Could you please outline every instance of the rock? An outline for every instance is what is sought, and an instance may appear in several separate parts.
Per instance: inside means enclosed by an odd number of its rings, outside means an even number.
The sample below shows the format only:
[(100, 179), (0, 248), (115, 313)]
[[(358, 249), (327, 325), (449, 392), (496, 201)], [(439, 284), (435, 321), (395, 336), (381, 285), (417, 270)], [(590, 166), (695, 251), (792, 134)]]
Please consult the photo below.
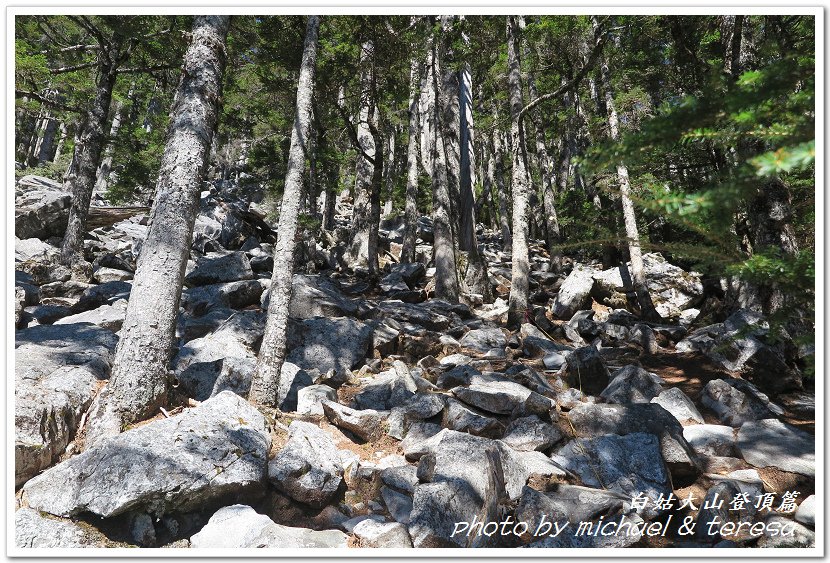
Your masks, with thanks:
[(704, 424), (687, 426), (683, 430), (684, 437), (692, 448), (700, 455), (733, 457), (737, 455), (736, 440), (734, 433), (734, 428), (727, 426)]
[(631, 499), (625, 495), (614, 491), (564, 484), (556, 484), (549, 492), (540, 492), (528, 487), (524, 487), (516, 509), (515, 520), (529, 523), (530, 535), (539, 525), (544, 514), (546, 522), (558, 522), (560, 526), (567, 522), (575, 526), (584, 521), (591, 521), (601, 516), (617, 513), (622, 510), (625, 504), (629, 504)]
[(781, 353), (764, 341), (769, 331), (767, 324), (759, 314), (743, 309), (733, 314), (724, 322), (708, 326), (698, 329), (676, 344), (675, 350), (682, 352), (701, 352), (729, 371), (741, 373), (744, 378), (749, 380), (766, 392), (775, 393), (802, 389), (801, 373), (787, 365)]
[(565, 364), (567, 360), (565, 356), (557, 352), (553, 352), (544, 356), (543, 361), (544, 367), (548, 370), (558, 370), (562, 368)]
[(177, 375), (181, 389), (190, 397), (199, 401), (203, 401), (223, 391), (227, 390), (246, 398), (250, 390), (252, 378), (256, 368), (256, 362), (249, 357), (238, 357), (230, 356), (213, 361), (193, 363)]
[(521, 337), (523, 350), (526, 356), (532, 358), (536, 358), (571, 350), (572, 349), (554, 342), (541, 330), (537, 327), (529, 323), (525, 323), (521, 326), (519, 335)]
[(586, 346), (575, 350), (565, 355), (566, 363), (560, 370), (560, 374), (570, 387), (577, 388), (585, 394), (598, 395), (607, 387), (609, 380), (608, 370), (602, 357), (594, 346)]
[(379, 283), (379, 287), (381, 291), (387, 294), (392, 294), (402, 292), (407, 292), (410, 288), (401, 275), (393, 272), (383, 277)]
[(15, 236), (22, 239), (36, 238), (45, 239), (51, 236), (62, 236), (66, 229), (72, 197), (70, 193), (64, 190), (61, 184), (45, 177), (31, 175), (27, 175), (18, 180), (15, 190)]
[(93, 270), (93, 280), (99, 283), (104, 283), (114, 281), (128, 281), (133, 279), (134, 275), (132, 272), (119, 269), (103, 267), (98, 267)]
[(81, 323), (90, 323), (115, 332), (119, 331), (125, 319), (127, 307), (127, 301), (123, 299), (119, 299), (111, 305), (103, 305), (95, 309), (81, 313), (61, 318), (52, 324), (59, 325)]
[[(384, 485), (380, 491), (385, 505), (389, 513), (395, 521), (405, 524), (409, 524), (410, 520), (410, 516), (413, 506), (413, 501), (411, 496), (399, 492)], [(415, 468), (410, 466), (406, 466), (414, 470)], [(411, 491), (414, 491), (414, 483)]]
[(679, 317), (679, 321), (680, 325), (687, 329), (691, 326), (701, 313), (700, 309), (693, 308), (682, 311)]
[(412, 323), (433, 331), (445, 331), (450, 325), (450, 319), (448, 315), (451, 311), (440, 307), (429, 308), (429, 303), (437, 300), (432, 300), (419, 304), (411, 304), (398, 300), (386, 300), (379, 303), (375, 312), (376, 318), (384, 319), (391, 318), (404, 323)]
[(21, 508), (14, 513), (15, 532), (15, 548), (80, 548), (107, 547), (107, 540), (105, 536), (90, 527), (83, 527), (71, 521), (54, 518), (47, 518), (31, 508)]
[(87, 288), (81, 293), (79, 301), (71, 308), (73, 313), (78, 313), (95, 309), (103, 305), (111, 305), (120, 300), (128, 300), (132, 286), (131, 282), (114, 281), (91, 286)]
[(349, 318), (315, 318), (304, 320), (291, 324), (288, 336), (288, 347), (289, 353), (286, 359), (303, 369), (318, 369), (321, 373), (333, 369), (339, 373), (347, 372), (363, 363), (371, 346), (372, 331), (371, 327), (359, 321)]
[(26, 300), (26, 293), (24, 288), (17, 286), (15, 287), (14, 308), (14, 327), (17, 328), (20, 324), (21, 318)]
[[(343, 295), (335, 281), (321, 275), (310, 275), (294, 274), (292, 280), (292, 293), (289, 310), (290, 317), (297, 319), (309, 319), (315, 317), (334, 317), (353, 316), (357, 314), (358, 308), (357, 302)], [(262, 309), (268, 309), (268, 291), (262, 297)]]
[(128, 521), (129, 531), (131, 538), (139, 545), (143, 547), (155, 547), (157, 539), (152, 517), (146, 513), (142, 512), (135, 512), (130, 514)]
[(662, 457), (670, 470), (675, 481), (693, 480), (700, 472), (695, 453), (683, 436), (683, 428), (673, 416), (660, 406), (652, 403), (638, 403), (625, 405), (597, 404), (583, 403), (575, 407), (567, 415), (577, 435), (581, 437), (599, 437), (607, 434), (626, 435), (634, 433), (649, 433), (655, 435), (659, 440)]
[(407, 370), (393, 370), (380, 373), (362, 390), (354, 396), (354, 401), (358, 408), (365, 409), (391, 410), (395, 407), (402, 406), (413, 397), (418, 389), (416, 381)]
[(743, 458), (750, 464), (756, 467), (774, 467), (782, 471), (796, 473), (810, 477), (815, 477), (815, 437), (790, 425), (774, 419), (747, 422), (742, 425), (737, 436), (737, 445)]
[(190, 538), (191, 548), (345, 548), (347, 540), (346, 534), (337, 530), (328, 530), (318, 531), (281, 525), (274, 522), (266, 516), (258, 513), (249, 506), (237, 504), (219, 509), (201, 530)]
[(389, 427), (387, 432), (391, 436), (397, 439), (403, 439), (412, 423), (429, 419), (435, 417), (445, 409), (446, 402), (443, 396), (436, 394), (418, 392), (400, 406), (393, 407), (389, 418), (387, 422)]
[(701, 392), (701, 400), (702, 405), (712, 410), (721, 421), (731, 426), (739, 427), (745, 422), (773, 418), (783, 413), (782, 409), (769, 401), (768, 397), (746, 381), (735, 379), (718, 379), (709, 381)]
[(300, 390), (313, 384), (313, 380), (310, 374), (291, 362), (285, 361), (281, 369), (277, 399), (277, 404), (279, 409), (284, 412), (296, 411), (298, 407), (298, 398)]
[[(509, 414), (528, 400), (533, 392), (520, 384), (509, 381), (493, 381), (487, 383), (479, 384), (475, 383), (465, 387), (455, 387), (451, 391), (454, 396), (468, 404), (489, 412), (497, 414)], [(546, 407), (541, 413), (546, 414), (548, 409)], [(551, 406), (549, 400), (545, 407)]]
[(39, 326), (15, 332), (15, 487), (19, 486), (58, 459), (74, 436), (83, 414), (92, 402), (99, 380), (108, 377), (118, 338), (110, 331), (87, 324), (54, 326)]
[[(764, 520), (765, 525), (765, 535), (759, 539), (757, 546), (761, 548), (814, 548), (816, 545), (816, 536), (815, 532), (796, 522), (787, 518), (773, 513), (766, 516)], [(774, 535), (773, 530), (779, 531)]]
[(611, 374), (611, 382), (599, 395), (611, 403), (625, 404), (630, 403), (648, 403), (663, 391), (662, 380), (659, 376), (634, 365), (630, 365), (619, 369)]
[(322, 404), (323, 401), (337, 401), (337, 394), (335, 390), (327, 385), (320, 384), (318, 385), (312, 385), (302, 388), (297, 391), (297, 414), (324, 415)]
[(355, 410), (333, 401), (322, 401), (322, 407), (325, 415), (332, 424), (351, 432), (364, 441), (375, 441), (385, 434), (385, 422), (389, 415), (389, 411), (379, 411), (371, 409)]
[[(629, 547), (637, 543), (642, 537), (642, 531), (646, 526), (646, 522), (638, 514), (625, 514), (609, 520), (600, 520), (592, 524), (590, 532), (579, 535), (566, 531), (558, 536), (548, 536), (521, 547), (531, 549), (529, 548), (559, 549), (563, 548), (574, 549), (592, 548), (617, 549)], [(604, 526), (610, 523), (614, 524), (613, 529), (626, 531), (604, 536), (598, 531), (598, 524)]]
[(391, 267), (391, 273), (400, 275), (404, 282), (412, 289), (424, 278), (426, 271), (424, 264), (417, 262), (401, 264), (396, 264)]
[(442, 426), (460, 432), (467, 432), (473, 435), (495, 438), (500, 437), (504, 432), (504, 427), (499, 421), (473, 409), (468, 408), (462, 403), (454, 399), (448, 399), (446, 409)]
[(815, 527), (815, 495), (811, 495), (803, 500), (799, 506), (795, 514), (795, 519), (800, 522), (809, 526)]
[[(203, 337), (191, 340), (181, 347), (173, 362), (176, 374), (181, 374), (186, 369), (194, 364), (208, 362), (212, 363), (229, 357), (242, 358), (255, 362), (257, 357), (255, 353), (264, 331), (265, 323), (265, 314), (257, 311), (239, 311), (220, 325), (219, 329)], [(214, 366), (213, 373), (217, 373), (221, 366)], [(194, 379), (184, 375), (185, 379)]]
[(27, 482), (23, 489), (24, 496), (30, 507), (57, 515), (72, 515), (87, 511), (108, 518), (138, 508), (156, 516), (175, 511), (186, 512), (227, 496), (235, 498), (245, 493), (260, 490), (264, 483), (270, 438), (264, 416), (238, 396), (226, 391), (177, 416), (151, 422), (98, 443), (77, 456), (70, 458)]
[(37, 238), (27, 238), (21, 239), (16, 237), (15, 242), (14, 253), (16, 269), (18, 269), (18, 263), (29, 262), (52, 263), (57, 261), (59, 254), (59, 249), (52, 245)]
[(740, 511), (730, 510), (729, 502), (741, 492), (735, 484), (729, 481), (719, 481), (709, 488), (704, 498), (697, 515), (695, 537), (702, 541), (715, 542), (723, 539), (718, 531), (723, 524), (730, 522), (735, 523), (740, 522), (741, 516)]
[(265, 288), (261, 280), (243, 280), (202, 286), (186, 289), (182, 296), (182, 306), (187, 310), (192, 311), (199, 307), (210, 307), (219, 306), (237, 309), (241, 309), (253, 305), (259, 304), (260, 298)]
[(338, 451), (330, 435), (313, 424), (295, 420), (289, 427), (288, 442), (268, 464), (268, 475), (272, 484), (298, 502), (319, 508), (325, 505), (339, 489), (343, 480), (343, 469), (338, 462)]
[(488, 352), (493, 349), (498, 349), (502, 351), (507, 344), (507, 340), (501, 330), (497, 328), (484, 328), (469, 331), (463, 336), (459, 342), (463, 349), (482, 354)]
[(502, 441), (514, 449), (522, 451), (541, 451), (546, 450), (563, 439), (563, 434), (556, 426), (543, 422), (538, 416), (533, 415), (526, 417), (518, 418), (510, 422), (503, 436)]
[(566, 320), (570, 319), (577, 311), (583, 308), (588, 302), (594, 283), (595, 270), (581, 265), (576, 265), (560, 287), (559, 291), (551, 307), (551, 312), (558, 318)]
[(357, 537), (360, 543), (360, 547), (367, 548), (412, 548), (412, 543), (407, 528), (404, 524), (396, 522), (386, 523), (380, 523), (366, 518), (355, 526), (352, 533)]
[(673, 387), (661, 392), (658, 396), (652, 398), (650, 402), (658, 404), (672, 414), (682, 424), (691, 421), (703, 424), (704, 420), (702, 416), (690, 398), (679, 388)]
[(405, 492), (410, 494), (414, 492), (414, 489), (418, 482), (417, 475), (417, 470), (415, 466), (407, 464), (404, 458), (404, 464), (397, 466), (385, 468), (381, 471), (381, 481), (389, 488)]
[[(668, 472), (661, 456), (660, 445), (656, 436), (644, 433), (634, 433), (623, 436), (607, 435), (592, 438), (577, 438), (567, 444), (552, 456), (553, 461), (578, 475), (586, 485), (594, 487), (603, 487), (630, 497), (642, 492), (649, 498), (656, 498), (661, 494), (668, 496), (672, 491)], [(643, 517), (651, 518), (658, 514), (651, 502), (643, 511)]]
[(190, 287), (253, 279), (254, 275), (247, 255), (243, 252), (211, 252), (197, 259), (195, 268), (186, 275), (185, 284)]

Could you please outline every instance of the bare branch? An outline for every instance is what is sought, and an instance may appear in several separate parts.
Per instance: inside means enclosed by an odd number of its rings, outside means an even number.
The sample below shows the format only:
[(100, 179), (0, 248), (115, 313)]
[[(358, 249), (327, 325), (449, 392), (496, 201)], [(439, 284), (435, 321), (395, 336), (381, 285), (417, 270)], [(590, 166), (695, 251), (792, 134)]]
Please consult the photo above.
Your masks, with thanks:
[(49, 69), (51, 74), (61, 74), (73, 72), (80, 70), (97, 66), (98, 62), (96, 61), (89, 62), (71, 66), (57, 68), (53, 69)]
[(77, 107), (63, 104), (54, 100), (51, 100), (36, 92), (19, 90), (15, 90), (15, 98), (24, 98), (24, 97), (36, 100), (43, 104), (54, 108), (77, 113), (84, 113), (85, 110)]

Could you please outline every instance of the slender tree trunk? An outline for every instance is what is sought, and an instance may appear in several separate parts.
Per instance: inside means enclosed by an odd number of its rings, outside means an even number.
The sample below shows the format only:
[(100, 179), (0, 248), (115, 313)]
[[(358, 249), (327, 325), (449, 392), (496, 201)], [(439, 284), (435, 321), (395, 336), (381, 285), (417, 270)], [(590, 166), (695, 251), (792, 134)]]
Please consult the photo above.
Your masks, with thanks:
[(504, 180), (504, 160), (503, 145), (500, 131), (494, 130), (493, 135), (493, 139), (495, 166), (496, 194), (498, 202), (499, 218), (499, 222), (501, 230), (503, 243), (503, 251), (506, 253), (512, 253), (512, 237), (507, 202), (509, 195)]
[(294, 253), (299, 207), (303, 189), (302, 176), (311, 126), (312, 102), (314, 87), (319, 16), (309, 16), (304, 43), (302, 62), (297, 89), (296, 107), (278, 229), (267, 321), (258, 359), (257, 366), (250, 393), (251, 401), (273, 407), (278, 406), (283, 397), (279, 397), (280, 376), (286, 353), (286, 337), (295, 257)]
[[(327, 159), (325, 167), (326, 173), (326, 185), (324, 193), (325, 200), (323, 206), (323, 228), (328, 231), (334, 230), (334, 220), (337, 189), (339, 184), (339, 166)], [(318, 136), (320, 140), (320, 154), (327, 154), (325, 147), (327, 147), (328, 137), (321, 132)]]
[(509, 299), (508, 324), (514, 326), (521, 324), (525, 319), (527, 313), (529, 292), (529, 273), (530, 269), (527, 244), (528, 230), (528, 218), (529, 184), (524, 133), (518, 116), (524, 106), (522, 90), (519, 40), (519, 25), (516, 17), (508, 15), (506, 24), (508, 57), (508, 79), (511, 122), (512, 184), (513, 199), (512, 258), (511, 287)]
[[(641, 314), (645, 319), (658, 321), (660, 320), (648, 291), (634, 206), (630, 196), (630, 187), (628, 171), (626, 166), (621, 163), (617, 165), (617, 172), (623, 216), (631, 264), (631, 277), (640, 307)], [(607, 59), (603, 55), (600, 68), (602, 84), (605, 95), (605, 102), (608, 113), (609, 134), (612, 140), (616, 141), (619, 137), (619, 124), (614, 102)]]
[(168, 385), (168, 366), (175, 340), (175, 330), (186, 265), (190, 250), (199, 197), (208, 163), (208, 157), (218, 118), (223, 74), (226, 60), (225, 41), (229, 26), (230, 16), (195, 16), (190, 44), (185, 54), (181, 78), (171, 112), (171, 119), (161, 163), (149, 230), (138, 262), (129, 302), (116, 353), (110, 382), (99, 397), (93, 410), (86, 445), (91, 445), (101, 438), (120, 432), (123, 425), (151, 415), (165, 402)]
[(407, 177), (403, 241), (401, 256), (401, 263), (411, 263), (415, 261), (415, 248), (416, 244), (418, 212), (417, 205), (418, 183), (418, 142), (420, 117), (419, 108), (421, 66), (416, 57), (412, 58), (410, 72), (409, 136), (407, 150)]
[(431, 67), (431, 82), (429, 87), (431, 98), (430, 105), (434, 113), (433, 118), (432, 136), (430, 147), (432, 168), (434, 244), (433, 251), (436, 270), (435, 279), (436, 283), (435, 290), (436, 297), (454, 303), (459, 302), (459, 284), (452, 223), (451, 194), (447, 171), (446, 150), (440, 125), (441, 121), (439, 113), (441, 106), (439, 99), (440, 91), (437, 49), (436, 45), (437, 41), (433, 38), (430, 61)]
[(62, 121), (59, 126), (59, 135), (54, 155), (53, 156), (53, 162), (57, 162), (61, 156), (67, 134), (67, 127), (66, 123)]
[(94, 194), (104, 194), (106, 191), (111, 170), (115, 140), (118, 134), (122, 120), (124, 108), (122, 102), (116, 102), (115, 109), (109, 135), (109, 141), (104, 152), (104, 156), (97, 172), (97, 179), (94, 190)]
[(387, 149), (384, 169), (383, 172), (383, 189), (385, 201), (383, 205), (382, 214), (385, 217), (391, 215), (393, 208), (393, 200), (394, 182), (397, 176), (396, 165), (396, 140), (397, 132), (395, 127), (389, 127), (387, 131)]
[(43, 136), (38, 149), (38, 165), (42, 165), (51, 160), (51, 157), (53, 149), (55, 134), (58, 128), (57, 120), (53, 117), (48, 117)]
[(76, 145), (70, 172), (65, 181), (65, 189), (73, 194), (68, 223), (61, 249), (61, 262), (67, 266), (83, 261), (83, 240), (88, 212), (105, 139), (105, 128), (117, 74), (116, 66), (110, 61), (108, 56), (102, 54), (99, 66), (95, 97), (85, 119), (81, 135)]

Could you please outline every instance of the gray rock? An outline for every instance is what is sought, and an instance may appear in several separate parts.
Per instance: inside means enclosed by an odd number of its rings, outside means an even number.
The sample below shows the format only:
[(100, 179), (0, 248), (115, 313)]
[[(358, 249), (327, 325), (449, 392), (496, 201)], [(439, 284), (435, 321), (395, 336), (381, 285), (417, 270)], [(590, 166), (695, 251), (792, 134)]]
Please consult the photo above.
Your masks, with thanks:
[(95, 309), (103, 305), (111, 305), (119, 300), (129, 299), (132, 286), (131, 282), (117, 281), (113, 281), (97, 285), (93, 285), (83, 290), (77, 303), (72, 306), (72, 313), (78, 313)]
[[(545, 357), (549, 355), (558, 355), (563, 358), (560, 364), (564, 362), (564, 358), (560, 353), (571, 350), (569, 347), (553, 342), (544, 332), (534, 325), (527, 323), (523, 323), (520, 329), (519, 337), (521, 337), (523, 350), (526, 356), (532, 358)], [(557, 369), (559, 368), (548, 367), (546, 363), (547, 369)]]
[(17, 286), (15, 287), (14, 306), (14, 327), (17, 328), (20, 324), (23, 311), (26, 301), (26, 292), (24, 288)]
[(256, 367), (256, 362), (249, 357), (238, 357), (230, 356), (213, 361), (193, 363), (176, 375), (177, 379), (183, 391), (190, 397), (199, 401), (203, 401), (223, 391), (228, 390), (242, 397), (247, 397)]
[(312, 385), (299, 389), (297, 393), (297, 412), (301, 414), (324, 415), (323, 411), (322, 402), (326, 400), (331, 401), (337, 401), (337, 396), (336, 391), (327, 385), (320, 384), (318, 385)]
[(614, 491), (564, 484), (557, 484), (549, 492), (540, 492), (528, 487), (524, 487), (516, 509), (515, 520), (527, 522), (532, 531), (538, 527), (543, 514), (547, 522), (559, 522), (560, 526), (566, 522), (575, 525), (583, 521), (591, 521), (603, 515), (613, 514), (623, 510), (624, 505), (630, 503), (630, 497)]
[(19, 548), (82, 548), (107, 547), (107, 538), (89, 526), (83, 527), (69, 520), (45, 517), (32, 508), (21, 508), (15, 512), (14, 518), (15, 526), (15, 546)]
[(408, 460), (417, 460), (423, 455), (429, 452), (435, 443), (439, 442), (443, 436), (437, 436), (442, 432), (442, 427), (438, 424), (426, 422), (416, 422), (411, 424), (404, 437), (400, 445), (405, 455)]
[(70, 193), (64, 190), (61, 184), (51, 179), (39, 176), (28, 175), (18, 180), (15, 190), (15, 236), (22, 239), (36, 238), (45, 239), (51, 236), (62, 236), (66, 229), (72, 197)]
[(253, 305), (259, 304), (261, 296), (265, 288), (263, 280), (249, 280), (237, 281), (207, 285), (186, 289), (182, 296), (183, 306), (188, 310), (194, 310), (200, 307), (208, 307), (219, 306), (237, 309), (241, 309)]
[[(521, 547), (530, 549), (534, 548), (555, 549), (567, 548), (571, 549), (582, 548), (625, 548), (634, 545), (641, 539), (645, 521), (638, 514), (625, 514), (612, 519), (598, 521), (592, 524), (591, 533), (584, 533), (578, 536), (567, 531), (558, 536), (548, 536)], [(615, 523), (614, 530), (626, 530), (623, 532), (604, 536), (596, 532), (598, 523), (604, 525), (610, 522)]]
[(379, 283), (379, 287), (383, 293), (390, 294), (408, 291), (410, 288), (401, 275), (393, 272), (383, 277)]
[(343, 470), (338, 461), (338, 451), (330, 435), (313, 424), (295, 420), (289, 427), (288, 442), (268, 464), (268, 475), (271, 483), (295, 500), (318, 508), (324, 506), (338, 490), (343, 480)]
[(92, 402), (99, 380), (108, 377), (117, 340), (113, 332), (88, 324), (40, 326), (15, 332), (15, 485), (19, 486), (55, 461), (74, 437), (82, 416)]
[(313, 384), (313, 380), (310, 374), (291, 362), (285, 361), (281, 369), (277, 400), (278, 408), (284, 412), (296, 411), (298, 407), (298, 398), (300, 390)]
[(562, 440), (563, 434), (556, 426), (543, 422), (538, 416), (532, 415), (531, 416), (518, 418), (510, 422), (504, 434), (502, 441), (514, 449), (522, 451), (541, 451), (549, 448)]
[(439, 361), (440, 365), (450, 367), (457, 366), (461, 366), (468, 365), (472, 363), (472, 358), (467, 355), (459, 353), (454, 353), (446, 356)]
[(354, 397), (355, 404), (361, 409), (391, 410), (408, 402), (415, 394), (418, 389), (417, 383), (408, 370), (393, 370), (380, 373)]
[[(315, 317), (335, 317), (352, 316), (357, 313), (358, 307), (356, 301), (343, 295), (336, 283), (328, 278), (320, 275), (312, 275), (294, 274), (292, 281), (292, 293), (289, 311), (290, 318), (301, 319), (307, 319)], [(263, 296), (263, 308), (267, 309), (267, 291)]]
[(389, 411), (379, 411), (371, 409), (355, 410), (333, 401), (323, 401), (322, 406), (324, 414), (332, 424), (349, 431), (365, 441), (375, 441), (385, 434), (385, 422), (389, 415)]
[(238, 504), (219, 509), (201, 530), (190, 538), (190, 547), (195, 548), (346, 548), (347, 535), (337, 530), (316, 531), (309, 529), (284, 526), (276, 523), (266, 516), (257, 513), (252, 507)]
[[(765, 517), (764, 521), (766, 525), (765, 531), (765, 535), (759, 539), (757, 546), (763, 548), (814, 548), (816, 544), (816, 534), (808, 528), (788, 518), (773, 513)], [(773, 529), (779, 532), (776, 536), (773, 532)]]
[(360, 547), (369, 548), (412, 548), (412, 543), (407, 528), (404, 524), (396, 522), (384, 523), (380, 523), (369, 519), (365, 519), (358, 523), (354, 528), (352, 533), (357, 537), (360, 543)]
[(704, 419), (690, 398), (679, 388), (673, 387), (661, 392), (658, 396), (654, 397), (650, 402), (658, 404), (672, 414), (682, 424), (691, 421), (699, 423), (703, 423)]
[(240, 311), (228, 319), (215, 331), (203, 337), (191, 340), (181, 347), (173, 362), (174, 370), (178, 375), (190, 366), (198, 363), (213, 362), (230, 357), (246, 359), (255, 362), (257, 345), (261, 338), (264, 331), (265, 321), (265, 314), (253, 311)]
[(768, 397), (746, 381), (735, 379), (719, 379), (709, 381), (701, 392), (701, 400), (702, 405), (712, 410), (721, 421), (728, 425), (737, 427), (746, 422), (764, 419), (773, 418), (783, 413), (782, 409), (769, 401)]
[(587, 302), (591, 293), (594, 283), (593, 277), (595, 273), (594, 269), (580, 265), (576, 265), (561, 286), (551, 308), (552, 313), (558, 318), (566, 320), (571, 318), (578, 310), (583, 309)]
[(426, 273), (426, 270), (424, 264), (417, 262), (391, 265), (391, 273), (400, 275), (404, 282), (406, 282), (410, 288), (414, 289), (415, 285), (423, 279)]
[(411, 304), (398, 300), (386, 300), (379, 303), (375, 313), (376, 317), (381, 319), (390, 318), (394, 319), (400, 322), (416, 324), (433, 331), (445, 331), (450, 325), (450, 319), (448, 315), (443, 313), (437, 308), (430, 309), (428, 305), (430, 301), (419, 304)]
[[(672, 490), (668, 471), (663, 461), (657, 436), (640, 432), (623, 436), (607, 435), (591, 438), (578, 438), (570, 442), (553, 455), (552, 459), (566, 469), (578, 475), (586, 485), (593, 487), (603, 487), (632, 497), (641, 492), (650, 498), (657, 498), (661, 493), (667, 496)], [(654, 517), (657, 512), (651, 502), (643, 511), (643, 516), (647, 518)]]
[(459, 401), (451, 398), (447, 400), (447, 407), (444, 414), (443, 427), (460, 432), (467, 432), (473, 435), (494, 438), (501, 437), (504, 432), (504, 426), (497, 420), (479, 411), (469, 408)]
[(97, 444), (28, 481), (23, 489), (24, 497), (32, 508), (58, 515), (72, 515), (87, 511), (107, 518), (138, 508), (157, 516), (174, 511), (186, 512), (222, 498), (259, 490), (264, 483), (270, 438), (264, 417), (243, 399), (229, 391), (222, 393), (174, 417), (158, 420), (130, 430)]
[[(729, 481), (719, 481), (709, 488), (697, 515), (695, 535), (698, 540), (713, 542), (729, 538), (722, 538), (719, 532), (720, 526), (728, 522), (738, 523), (742, 517), (740, 511), (729, 510), (729, 502), (741, 492), (735, 484)], [(717, 503), (723, 501), (721, 505)]]
[(52, 245), (37, 238), (29, 238), (21, 239), (16, 237), (15, 242), (15, 258), (16, 270), (18, 263), (27, 262), (38, 262), (45, 263), (56, 262), (59, 254), (59, 249)]
[(254, 275), (247, 255), (243, 252), (211, 252), (202, 257), (198, 258), (194, 269), (185, 276), (185, 284), (190, 287), (253, 279)]
[(372, 336), (372, 328), (362, 322), (349, 318), (315, 318), (304, 320), (291, 324), (288, 336), (288, 347), (289, 353), (286, 359), (303, 369), (316, 369), (323, 373), (333, 369), (339, 373), (347, 372), (363, 363), (368, 354)]
[(815, 495), (811, 495), (803, 500), (799, 506), (795, 514), (795, 519), (800, 522), (809, 526), (815, 527), (815, 521), (816, 517), (815, 510)]
[(126, 316), (127, 304), (127, 300), (119, 299), (111, 305), (103, 305), (95, 309), (81, 313), (61, 318), (52, 324), (56, 325), (83, 323), (90, 323), (115, 332), (120, 330)]
[(467, 387), (455, 387), (451, 391), (454, 396), (466, 403), (491, 413), (500, 414), (510, 414), (531, 400), (531, 396), (536, 395), (533, 399), (534, 404), (540, 405), (538, 409), (539, 414), (546, 414), (553, 406), (550, 400), (537, 394), (520, 384), (510, 381), (493, 381), (488, 383), (480, 384), (475, 383)]
[(485, 353), (493, 349), (503, 349), (507, 344), (507, 340), (500, 328), (483, 328), (468, 331), (460, 340), (459, 342), (463, 349), (472, 351), (476, 353)]
[(668, 466), (675, 480), (684, 480), (696, 477), (700, 471), (696, 454), (683, 436), (683, 428), (673, 416), (660, 406), (652, 403), (621, 405), (583, 403), (570, 411), (567, 415), (578, 436), (591, 438), (609, 434), (626, 435), (634, 433), (649, 433), (655, 435), (659, 440), (661, 454), (663, 459)]
[(418, 482), (416, 467), (408, 464), (404, 465), (381, 469), (381, 480), (387, 487), (409, 493), (413, 493), (414, 489)]
[(99, 283), (104, 283), (114, 281), (128, 281), (133, 279), (134, 275), (132, 272), (124, 270), (105, 267), (96, 267), (93, 272), (93, 280)]
[(551, 370), (559, 370), (566, 362), (566, 357), (558, 352), (552, 352), (544, 356), (543, 363), (546, 369)]
[(774, 419), (768, 419), (744, 423), (738, 432), (737, 444), (743, 458), (750, 464), (756, 467), (774, 467), (782, 471), (797, 473), (810, 477), (815, 477), (815, 437), (790, 425)]
[(570, 387), (577, 388), (585, 394), (599, 395), (608, 384), (609, 380), (608, 370), (602, 357), (594, 346), (586, 346), (575, 350), (565, 355), (566, 363), (560, 370), (560, 374)]
[(599, 395), (611, 403), (625, 404), (630, 403), (648, 403), (663, 391), (662, 380), (659, 376), (634, 365), (630, 365), (619, 369), (611, 374), (611, 382)]
[(733, 457), (737, 455), (735, 433), (735, 429), (729, 426), (703, 424), (684, 427), (683, 434), (691, 447), (700, 455), (713, 456), (724, 456)]

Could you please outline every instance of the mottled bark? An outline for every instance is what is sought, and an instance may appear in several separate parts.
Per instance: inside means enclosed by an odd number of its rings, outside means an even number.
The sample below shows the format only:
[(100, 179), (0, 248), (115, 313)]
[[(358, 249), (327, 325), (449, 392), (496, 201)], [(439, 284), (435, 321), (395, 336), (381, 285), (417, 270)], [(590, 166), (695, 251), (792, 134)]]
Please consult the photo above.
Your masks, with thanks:
[(493, 138), (495, 169), (495, 175), (496, 197), (498, 201), (499, 220), (502, 236), (503, 246), (503, 250), (506, 254), (512, 252), (512, 237), (510, 225), (510, 220), (507, 203), (510, 196), (504, 181), (504, 156), (503, 145), (500, 132), (494, 129)]
[(106, 192), (107, 187), (112, 165), (115, 140), (119, 132), (122, 120), (124, 108), (122, 102), (117, 102), (114, 113), (109, 135), (109, 141), (106, 146), (103, 158), (98, 170), (96, 183), (94, 189), (94, 194), (102, 194)]
[(383, 169), (383, 185), (384, 201), (382, 211), (382, 216), (387, 216), (391, 214), (393, 209), (393, 196), (394, 182), (397, 176), (396, 163), (396, 143), (397, 131), (395, 127), (389, 127), (387, 133), (386, 146), (387, 148), (385, 161), (385, 165)]
[(416, 244), (418, 212), (417, 207), (418, 179), (418, 142), (420, 118), (419, 113), (419, 107), (421, 67), (416, 57), (411, 60), (410, 77), (409, 133), (407, 151), (407, 177), (404, 222), (404, 231), (401, 258), (401, 263), (411, 263), (415, 261), (415, 248)]
[(130, 298), (114, 361), (111, 380), (93, 407), (87, 439), (87, 447), (104, 437), (120, 432), (123, 425), (151, 416), (164, 404), (169, 383), (168, 366), (175, 340), (175, 330), (184, 277), (202, 185), (208, 162), (208, 155), (218, 119), (223, 74), (226, 60), (225, 42), (230, 16), (195, 16), (190, 43), (186, 52), (180, 81), (170, 114), (171, 118), (158, 178), (149, 231), (138, 260)]
[(53, 152), (55, 134), (58, 129), (58, 124), (56, 119), (52, 117), (48, 117), (44, 129), (43, 137), (42, 137), (37, 151), (38, 157), (38, 165), (42, 165), (51, 160)]
[(524, 105), (522, 89), (519, 38), (519, 25), (516, 17), (508, 15), (506, 25), (508, 60), (508, 81), (511, 123), (512, 182), (513, 202), (512, 233), (512, 255), (511, 286), (509, 298), (508, 325), (514, 326), (523, 323), (527, 313), (529, 290), (529, 273), (530, 269), (527, 244), (528, 222), (529, 180), (528, 176), (524, 134), (519, 116)]
[(67, 135), (67, 126), (65, 122), (61, 122), (59, 126), (59, 135), (54, 154), (52, 158), (53, 162), (57, 162), (61, 156)]
[(294, 252), (299, 208), (303, 190), (303, 172), (311, 127), (312, 101), (314, 86), (319, 16), (309, 16), (306, 31), (301, 68), (297, 89), (296, 107), (278, 229), (278, 235), (275, 251), (267, 321), (250, 393), (251, 401), (273, 407), (279, 404), (278, 392), (281, 371), (286, 355), (286, 340), (295, 256)]

